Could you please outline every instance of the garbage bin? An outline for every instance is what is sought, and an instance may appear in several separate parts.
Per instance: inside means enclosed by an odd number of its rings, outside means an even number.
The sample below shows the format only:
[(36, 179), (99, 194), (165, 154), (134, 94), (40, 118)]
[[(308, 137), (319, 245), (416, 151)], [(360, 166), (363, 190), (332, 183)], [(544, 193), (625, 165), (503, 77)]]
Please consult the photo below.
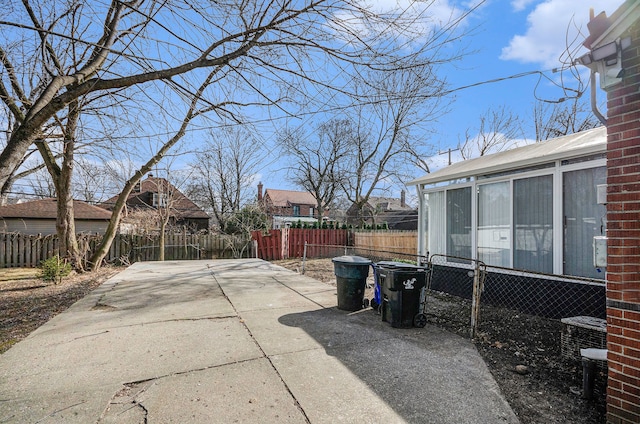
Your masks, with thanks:
[(392, 327), (408, 328), (414, 326), (423, 328), (426, 324), (426, 317), (421, 308), (421, 296), (426, 285), (427, 267), (397, 262), (379, 262), (375, 265), (381, 291), (381, 302), (380, 309), (383, 321), (389, 322)]
[(337, 282), (337, 293), (338, 309), (350, 311), (356, 311), (362, 309), (364, 301), (364, 294), (371, 260), (358, 256), (340, 256), (332, 259)]

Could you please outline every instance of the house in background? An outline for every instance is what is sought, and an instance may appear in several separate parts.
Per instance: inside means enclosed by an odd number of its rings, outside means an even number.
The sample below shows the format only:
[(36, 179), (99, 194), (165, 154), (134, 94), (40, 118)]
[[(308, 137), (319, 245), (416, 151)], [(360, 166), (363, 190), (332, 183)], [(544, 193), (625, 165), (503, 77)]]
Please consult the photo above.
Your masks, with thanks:
[[(299, 221), (303, 223), (313, 224), (318, 221), (318, 213), (316, 208), (317, 202), (315, 196), (309, 192), (301, 191), (266, 189), (263, 195), (263, 186), (260, 182), (258, 185), (258, 204), (263, 207), (268, 217), (273, 229), (283, 228)], [(324, 216), (328, 216), (328, 211), (325, 211)]]
[[(32, 235), (42, 234), (43, 235), (56, 234), (57, 201), (54, 197), (4, 206), (0, 207), (0, 232), (13, 232)], [(106, 230), (111, 216), (111, 212), (99, 207), (90, 205), (81, 201), (74, 200), (74, 220), (77, 233), (101, 234)]]
[[(147, 178), (139, 182), (129, 195), (126, 202), (125, 217), (129, 214), (136, 211), (143, 211), (152, 212), (161, 208), (165, 208), (169, 207), (170, 219), (170, 225), (176, 227), (180, 227), (193, 232), (201, 230), (205, 230), (209, 228), (209, 215), (164, 178), (155, 177), (150, 173)], [(118, 196), (114, 196), (100, 205), (107, 210), (113, 210)], [(121, 225), (121, 230), (125, 229)]]
[(364, 223), (368, 225), (387, 224), (390, 230), (417, 230), (418, 211), (410, 206), (406, 204), (405, 190), (402, 190), (400, 198), (386, 197), (370, 197), (368, 201), (364, 206), (360, 212), (354, 204), (347, 211), (347, 223), (358, 227)]

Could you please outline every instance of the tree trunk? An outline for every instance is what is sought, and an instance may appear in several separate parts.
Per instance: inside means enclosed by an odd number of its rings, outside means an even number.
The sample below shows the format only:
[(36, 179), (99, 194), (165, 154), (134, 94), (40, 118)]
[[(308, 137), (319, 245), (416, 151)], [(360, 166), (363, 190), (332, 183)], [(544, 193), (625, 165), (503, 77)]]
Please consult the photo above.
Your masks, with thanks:
[(101, 266), (103, 261), (106, 256), (118, 230), (121, 214), (126, 205), (126, 200), (136, 184), (148, 170), (143, 169), (139, 171), (128, 181), (117, 199), (108, 225), (101, 242), (92, 256), (89, 261), (89, 265), (92, 271), (97, 271)]
[(75, 228), (74, 215), (73, 200), (69, 189), (66, 189), (57, 195), (57, 211), (56, 228), (60, 244), (60, 255), (70, 261), (73, 268), (79, 271), (83, 271), (82, 262), (82, 258), (80, 257)]
[(83, 270), (82, 262), (77, 241), (74, 216), (74, 208), (72, 190), (72, 177), (74, 165), (75, 140), (78, 120), (80, 115), (79, 102), (75, 101), (70, 103), (67, 124), (65, 130), (62, 165), (54, 180), (56, 186), (57, 202), (57, 213), (56, 228), (60, 243), (61, 254), (70, 261), (73, 268), (79, 271)]
[(159, 243), (159, 255), (158, 260), (160, 261), (164, 261), (165, 259), (165, 231), (167, 223), (167, 222), (163, 217), (160, 222)]
[(316, 210), (318, 214), (318, 225), (320, 229), (322, 227), (324, 211), (324, 208), (317, 205), (316, 206)]

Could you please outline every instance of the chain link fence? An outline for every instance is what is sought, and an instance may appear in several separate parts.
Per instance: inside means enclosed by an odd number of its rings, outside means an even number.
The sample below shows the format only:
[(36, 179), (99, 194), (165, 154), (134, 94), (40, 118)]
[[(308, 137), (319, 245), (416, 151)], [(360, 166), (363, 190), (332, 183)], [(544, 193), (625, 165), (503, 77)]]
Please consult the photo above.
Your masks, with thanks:
[[(324, 258), (326, 270), (331, 268), (330, 258), (345, 255), (357, 255), (376, 261), (400, 261), (428, 266), (424, 313), (428, 323), (465, 337), (471, 337), (480, 353), (492, 369), (505, 370), (516, 373), (519, 366), (536, 378), (535, 386), (545, 390), (553, 386), (580, 395), (582, 371), (580, 348), (606, 348), (606, 303), (605, 282), (601, 280), (529, 272), (486, 265), (481, 261), (445, 255), (435, 255), (424, 257), (391, 251), (371, 250), (346, 246), (322, 246), (310, 245), (302, 262), (314, 258)], [(607, 361), (598, 364), (595, 392), (600, 400), (596, 407), (603, 412), (607, 383)]]
[[(432, 255), (429, 260), (430, 270), (429, 286), (435, 321), (450, 327), (454, 323), (454, 330), (460, 332), (463, 322), (469, 323), (469, 333), (474, 338), (479, 332), (492, 333), (497, 338), (506, 338), (497, 333), (501, 327), (506, 334), (513, 328), (520, 328), (525, 334), (546, 333), (554, 334), (555, 347), (560, 347), (560, 338), (567, 339), (579, 331), (572, 323), (575, 317), (587, 317), (604, 324), (606, 316), (606, 302), (605, 283), (601, 280), (537, 273), (487, 265), (479, 261), (443, 255)], [(576, 352), (566, 350), (566, 358), (579, 357), (579, 349), (589, 347), (604, 348), (601, 334), (593, 334), (580, 340), (574, 339)], [(537, 331), (527, 331), (527, 327), (535, 324), (549, 329)], [(510, 325), (499, 324), (500, 315), (509, 316)], [(446, 308), (442, 305), (446, 299), (448, 305), (455, 303), (454, 307)]]
[[(345, 255), (355, 255), (365, 257), (375, 262), (386, 261), (397, 261), (429, 266), (427, 285), (427, 314), (432, 322), (459, 333), (476, 337), (480, 333), (495, 333), (498, 328), (504, 328), (507, 333), (512, 328), (521, 328), (526, 335), (528, 325), (534, 325), (533, 321), (550, 330), (540, 331), (557, 333), (557, 346), (560, 350), (560, 335), (564, 332), (576, 332), (567, 318), (586, 316), (602, 322), (606, 317), (606, 303), (605, 284), (602, 280), (537, 273), (487, 265), (480, 261), (467, 258), (444, 255), (419, 256), (400, 252), (367, 249), (350, 246), (309, 245), (305, 246), (305, 253), (302, 262), (302, 272), (304, 272), (305, 260), (313, 258), (329, 258)], [(498, 325), (499, 315), (509, 316), (507, 326)], [(577, 347), (603, 347), (587, 341)], [(592, 339), (601, 340), (601, 336), (597, 335)]]

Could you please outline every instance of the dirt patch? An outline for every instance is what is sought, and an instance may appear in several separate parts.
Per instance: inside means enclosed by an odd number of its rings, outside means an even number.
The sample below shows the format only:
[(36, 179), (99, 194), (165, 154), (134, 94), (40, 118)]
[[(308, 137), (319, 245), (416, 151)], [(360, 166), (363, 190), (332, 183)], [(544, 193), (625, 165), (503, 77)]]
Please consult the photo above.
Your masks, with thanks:
[(86, 295), (123, 268), (109, 267), (102, 267), (99, 273), (90, 273), (74, 274), (64, 278), (60, 283), (46, 282), (39, 278), (39, 269), (6, 269), (0, 270), (0, 354), (5, 352), (13, 345), (26, 337), (33, 331)]
[[(596, 377), (594, 400), (588, 401), (581, 398), (582, 376), (581, 363), (562, 358), (560, 345), (561, 325), (559, 321), (524, 314), (504, 308), (481, 307), (480, 324), (474, 343), (498, 384), (504, 396), (523, 424), (598, 424), (606, 422), (606, 374), (601, 370)], [(427, 310), (428, 322), (465, 337), (469, 337), (471, 302), (435, 291), (428, 297)], [(337, 284), (330, 259), (307, 260), (304, 266), (305, 275), (331, 285)], [(299, 272), (303, 271), (301, 260), (274, 261), (278, 265)], [(373, 278), (369, 277), (367, 296), (371, 298), (373, 289)]]

